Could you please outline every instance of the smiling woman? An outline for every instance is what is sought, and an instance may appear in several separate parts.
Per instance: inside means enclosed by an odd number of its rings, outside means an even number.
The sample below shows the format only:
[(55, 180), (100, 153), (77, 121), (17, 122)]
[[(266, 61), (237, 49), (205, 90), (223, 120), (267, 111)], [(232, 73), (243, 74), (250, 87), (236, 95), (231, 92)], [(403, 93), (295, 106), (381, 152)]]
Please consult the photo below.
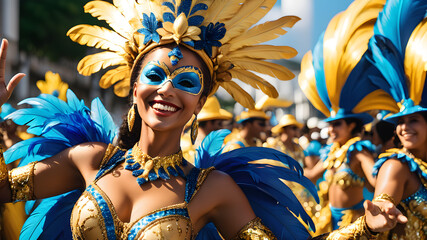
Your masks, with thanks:
[[(114, 85), (114, 91), (119, 96), (130, 96), (131, 107), (118, 135), (119, 147), (104, 141), (82, 143), (72, 147), (60, 146), (66, 150), (9, 172), (9, 182), (2, 178), (1, 201), (11, 201), (50, 197), (75, 189), (85, 189), (74, 206), (71, 215), (72, 236), (77, 239), (192, 239), (209, 231), (201, 229), (211, 222), (215, 225), (214, 236), (219, 237), (217, 230), (225, 239), (268, 238), (290, 236), (295, 239), (307, 239), (312, 223), (295, 197), (280, 180), (280, 176), (292, 181), (298, 181), (315, 193), (314, 186), (302, 176), (301, 170), (295, 161), (280, 153), (255, 149), (246, 158), (240, 150), (219, 156), (224, 132), (217, 133), (200, 149), (197, 168), (183, 159), (180, 147), (180, 137), (185, 124), (202, 109), (207, 97), (212, 94), (221, 86), (245, 107), (254, 108), (254, 100), (235, 82), (235, 78), (261, 90), (272, 98), (279, 95), (274, 87), (255, 73), (266, 73), (285, 81), (294, 77), (287, 68), (264, 60), (290, 58), (296, 55), (296, 50), (285, 46), (278, 47), (259, 44), (287, 33), (283, 28), (290, 27), (298, 21), (298, 17), (288, 16), (253, 27), (273, 6), (276, 1), (202, 1), (194, 0), (172, 1), (146, 1), (120, 0), (112, 4), (106, 1), (93, 1), (86, 4), (85, 11), (108, 23), (113, 30), (97, 26), (77, 25), (66, 34), (74, 41), (106, 50), (81, 59), (78, 71), (86, 76), (112, 66), (101, 78), (100, 85), (106, 88)], [(279, 161), (285, 165), (279, 167), (268, 163), (251, 164), (250, 162), (270, 157), (272, 162)], [(70, 92), (68, 103), (58, 103), (76, 108), (79, 104)], [(59, 127), (47, 127), (49, 121), (42, 121), (48, 130), (57, 131)], [(242, 174), (237, 166), (246, 166), (246, 174)], [(31, 147), (37, 153), (25, 155), (38, 156), (37, 148)], [(105, 124), (107, 116), (99, 116)], [(82, 127), (68, 125), (67, 129)], [(47, 102), (56, 101), (46, 96)], [(32, 110), (23, 110), (19, 113), (28, 113)], [(93, 131), (83, 128), (89, 135)], [(44, 96), (34, 102), (43, 101)], [(273, 208), (275, 213), (267, 213)]]

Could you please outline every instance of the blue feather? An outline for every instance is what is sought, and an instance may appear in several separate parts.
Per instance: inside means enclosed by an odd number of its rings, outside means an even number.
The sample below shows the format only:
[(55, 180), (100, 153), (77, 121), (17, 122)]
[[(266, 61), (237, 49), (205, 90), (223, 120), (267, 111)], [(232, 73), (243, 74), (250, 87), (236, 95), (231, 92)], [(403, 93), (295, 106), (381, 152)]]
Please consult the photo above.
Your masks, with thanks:
[(38, 204), (26, 221), (21, 230), (20, 239), (68, 239), (72, 239), (70, 224), (70, 218), (72, 209), (75, 203), (81, 194), (81, 191), (77, 190), (57, 196), (40, 200)]
[(422, 20), (425, 16), (427, 7), (427, 1), (423, 0), (388, 0), (385, 5), (383, 12), (380, 13), (374, 28), (374, 35), (381, 35), (389, 39), (403, 57), (405, 56), (406, 45), (410, 36), (415, 28)]
[[(345, 109), (354, 109), (359, 102), (369, 94), (380, 88), (372, 80), (372, 78), (381, 76), (381, 74), (376, 67), (373, 66), (366, 58), (366, 53), (365, 53), (349, 75), (341, 90), (339, 102), (339, 107)], [(355, 93), (357, 90), (357, 94)]]
[(325, 32), (323, 32), (320, 37), (313, 50), (313, 66), (315, 74), (316, 84), (318, 94), (322, 101), (329, 110), (332, 110), (332, 106), (329, 97), (327, 89), (324, 71), (323, 56), (323, 40)]
[[(198, 167), (206, 168), (212, 166), (219, 170), (224, 172), (231, 176), (244, 192), (256, 214), (273, 232), (277, 237), (282, 236), (287, 236), (286, 239), (304, 239), (310, 236), (306, 228), (293, 214), (301, 217), (301, 221), (305, 222), (311, 230), (315, 229), (314, 224), (289, 187), (284, 184), (280, 179), (295, 182), (307, 188), (317, 201), (319, 201), (316, 189), (312, 182), (303, 176), (303, 171), (298, 162), (286, 155), (274, 149), (266, 148), (250, 147), (238, 149), (221, 154), (224, 137), (230, 132), (225, 130), (221, 130), (213, 132), (206, 137), (198, 149), (195, 164)], [(264, 159), (274, 160), (283, 163), (284, 167), (261, 163), (254, 163), (253, 161)], [(296, 229), (300, 233), (293, 233)]]
[(409, 98), (409, 94), (407, 84), (407, 80), (404, 69), (404, 59), (406, 46), (410, 36), (415, 28), (422, 20), (425, 17), (427, 8), (427, 1), (423, 0), (388, 0), (385, 5), (383, 12), (380, 13), (374, 27), (374, 36), (370, 40), (367, 55), (368, 60), (381, 72), (384, 78), (375, 78), (375, 83), (392, 96), (397, 103)]
[[(7, 163), (20, 160), (19, 166), (23, 166), (35, 161), (41, 161), (47, 158), (51, 157), (68, 148), (86, 142), (98, 142), (111, 143), (117, 133), (117, 129), (111, 117), (98, 98), (92, 101), (92, 111), (84, 105), (84, 101), (78, 99), (76, 95), (70, 90), (67, 91), (67, 103), (52, 95), (42, 94), (35, 98), (30, 98), (23, 101), (19, 104), (29, 104), (32, 108), (20, 109), (7, 117), (17, 123), (29, 126), (29, 132), (41, 136), (19, 142), (7, 150), (4, 154)], [(69, 193), (35, 202), (29, 202), (26, 209), (32, 212), (25, 224), (21, 233), (21, 239), (71, 239), (71, 232), (69, 226), (69, 222), (72, 209), (81, 192), (79, 191), (74, 191)]]

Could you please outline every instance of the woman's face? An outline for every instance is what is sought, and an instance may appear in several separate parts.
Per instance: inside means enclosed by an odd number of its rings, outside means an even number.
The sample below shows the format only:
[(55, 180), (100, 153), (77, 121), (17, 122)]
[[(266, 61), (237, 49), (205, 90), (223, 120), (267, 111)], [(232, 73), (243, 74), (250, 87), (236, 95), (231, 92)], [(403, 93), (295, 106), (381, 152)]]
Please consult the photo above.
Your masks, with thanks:
[(282, 131), (282, 135), (286, 135), (284, 136), (281, 137), (283, 138), (288, 138), (293, 139), (299, 137), (300, 133), (300, 129), (295, 125), (288, 125), (290, 126), (285, 126)]
[(206, 97), (201, 98), (203, 87), (203, 74), (201, 70), (203, 65), (197, 55), (184, 47), (180, 47), (183, 57), (174, 67), (171, 63), (168, 54), (173, 48), (164, 46), (155, 49), (146, 55), (142, 62), (142, 70), (134, 86), (133, 96), (138, 108), (138, 112), (142, 119), (143, 123), (154, 130), (161, 131), (175, 129), (182, 129), (194, 113), (198, 114), (204, 104)]
[(336, 120), (329, 123), (329, 129), (328, 127), (329, 136), (333, 142), (337, 142), (341, 145), (345, 144), (352, 136), (351, 133), (354, 127), (355, 127), (355, 123), (353, 123), (347, 124), (345, 120), (341, 119), (337, 120)]
[(396, 128), (396, 132), (404, 148), (411, 150), (423, 150), (427, 145), (427, 124), (426, 120), (422, 116), (422, 115), (418, 113), (414, 113), (409, 115), (400, 117)]

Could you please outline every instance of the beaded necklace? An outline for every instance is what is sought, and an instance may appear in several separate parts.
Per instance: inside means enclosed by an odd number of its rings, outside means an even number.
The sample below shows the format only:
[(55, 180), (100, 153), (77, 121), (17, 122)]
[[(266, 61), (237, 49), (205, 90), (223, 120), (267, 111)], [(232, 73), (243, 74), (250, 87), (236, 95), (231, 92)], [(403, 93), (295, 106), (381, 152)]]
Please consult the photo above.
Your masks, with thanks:
[(335, 142), (331, 147), (331, 149), (328, 155), (328, 158), (324, 161), (323, 165), (325, 169), (337, 168), (340, 167), (346, 158), (349, 147), (361, 139), (360, 137), (354, 137), (346, 142), (344, 145), (340, 146), (339, 147), (339, 143)]
[(162, 157), (152, 157), (145, 153), (141, 151), (137, 143), (134, 147), (127, 152), (125, 159), (126, 163), (124, 169), (132, 171), (132, 175), (137, 178), (138, 185), (141, 185), (147, 182), (156, 180), (160, 178), (165, 180), (170, 179), (170, 175), (177, 176), (186, 177), (181, 167), (187, 165), (187, 161), (183, 158), (181, 149), (178, 153)]

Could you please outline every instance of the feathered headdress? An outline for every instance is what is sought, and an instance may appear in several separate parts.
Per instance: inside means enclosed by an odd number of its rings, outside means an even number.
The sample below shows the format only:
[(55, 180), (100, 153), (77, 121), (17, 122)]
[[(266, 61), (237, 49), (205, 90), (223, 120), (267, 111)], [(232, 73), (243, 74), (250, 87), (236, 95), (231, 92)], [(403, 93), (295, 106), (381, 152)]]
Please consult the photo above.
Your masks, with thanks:
[(366, 124), (374, 119), (367, 112), (371, 110), (383, 109), (396, 112), (398, 109), (392, 104), (387, 104), (387, 101), (378, 101), (378, 99), (390, 98), (387, 93), (375, 86), (369, 79), (380, 73), (363, 57), (368, 47), (368, 41), (372, 37), (374, 24), (379, 13), (387, 0), (356, 0), (345, 11), (340, 13), (333, 18), (320, 38), (313, 51), (308, 52), (303, 58), (299, 78), (299, 85), (311, 103), (327, 117), (326, 122), (344, 118), (357, 118)]
[(427, 20), (426, 15), (427, 5), (427, 1), (423, 0), (388, 0), (383, 12), (379, 16), (374, 28), (374, 35), (369, 44), (369, 49), (367, 53), (368, 60), (381, 72), (380, 77), (373, 79), (378, 86), (388, 92), (392, 99), (389, 99), (391, 104), (397, 104), (400, 111), (388, 118), (394, 118), (422, 111), (427, 111), (427, 88), (425, 83), (426, 79), (427, 63)]
[[(90, 75), (102, 69), (115, 66), (101, 77), (100, 85), (103, 89), (114, 85), (114, 92), (119, 96), (124, 97), (129, 94), (131, 71), (137, 59), (157, 46), (174, 42), (180, 45), (184, 45), (199, 54), (209, 68), (213, 81), (212, 94), (221, 86), (234, 97), (236, 101), (249, 108), (254, 108), (254, 101), (250, 95), (231, 79), (235, 78), (260, 90), (271, 97), (277, 97), (278, 93), (273, 86), (255, 73), (267, 74), (281, 80), (293, 79), (294, 75), (288, 68), (263, 60), (291, 58), (297, 54), (295, 49), (285, 46), (258, 45), (287, 33), (283, 28), (293, 26), (300, 18), (293, 16), (286, 16), (279, 19), (254, 26), (273, 6), (277, 0), (161, 0), (157, 1), (147, 0), (114, 0), (112, 5), (106, 1), (92, 1), (86, 4), (84, 10), (93, 16), (106, 21), (113, 30), (98, 26), (80, 25), (71, 28), (67, 34), (72, 40), (81, 44), (106, 50), (99, 53), (87, 56), (78, 63), (78, 71), (84, 75)], [(181, 58), (179, 47), (168, 53), (173, 64)]]

